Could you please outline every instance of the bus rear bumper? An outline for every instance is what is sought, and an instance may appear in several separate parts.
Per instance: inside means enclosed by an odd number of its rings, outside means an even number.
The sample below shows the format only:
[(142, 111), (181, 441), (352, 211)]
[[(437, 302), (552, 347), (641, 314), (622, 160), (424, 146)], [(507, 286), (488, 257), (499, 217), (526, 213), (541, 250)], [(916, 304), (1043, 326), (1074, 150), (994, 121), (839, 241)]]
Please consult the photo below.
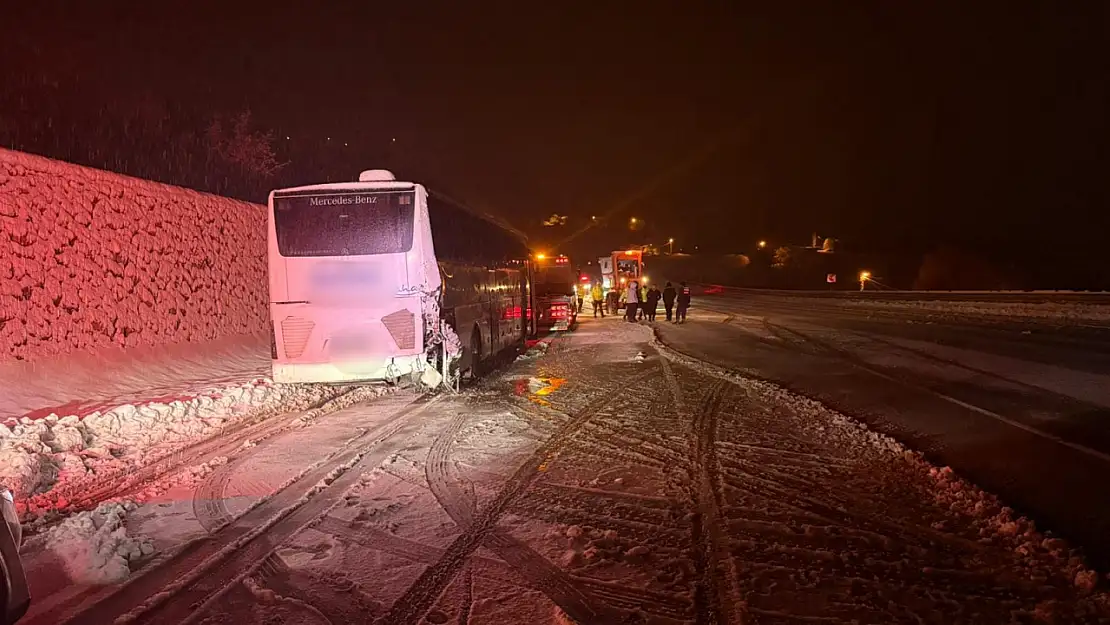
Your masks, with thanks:
[(319, 383), (332, 384), (394, 381), (402, 376), (411, 374), (414, 370), (421, 371), (429, 366), (424, 360), (422, 355), (396, 356), (389, 359), (371, 359), (339, 363), (272, 363), (272, 373), (273, 381), (280, 384)]

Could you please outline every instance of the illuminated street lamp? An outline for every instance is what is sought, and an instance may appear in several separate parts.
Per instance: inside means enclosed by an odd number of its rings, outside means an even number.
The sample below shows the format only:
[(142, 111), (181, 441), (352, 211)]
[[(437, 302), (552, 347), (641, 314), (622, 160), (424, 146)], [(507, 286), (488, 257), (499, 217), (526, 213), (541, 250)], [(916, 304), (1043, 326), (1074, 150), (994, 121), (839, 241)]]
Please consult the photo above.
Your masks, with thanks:
[(867, 282), (871, 279), (871, 272), (864, 270), (859, 273), (860, 290), (863, 291)]
[(669, 237), (668, 242), (668, 246), (669, 248), (668, 253), (673, 254), (673, 247), (674, 239)]
[(766, 247), (767, 243), (765, 240), (759, 240), (758, 245), (759, 249), (763, 249)]

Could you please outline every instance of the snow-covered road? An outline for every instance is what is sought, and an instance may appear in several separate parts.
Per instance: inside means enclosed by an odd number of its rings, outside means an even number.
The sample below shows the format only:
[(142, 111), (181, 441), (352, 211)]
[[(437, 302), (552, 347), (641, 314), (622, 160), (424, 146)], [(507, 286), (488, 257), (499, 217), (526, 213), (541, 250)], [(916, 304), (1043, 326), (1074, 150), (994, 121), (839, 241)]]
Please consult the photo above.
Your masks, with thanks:
[[(280, 431), (137, 507), (117, 505), (86, 516), (85, 531), (115, 536), (108, 554), (55, 547), (74, 542), (40, 537), (32, 570), (71, 580), (39, 594), (28, 623), (109, 623), (122, 616), (140, 623), (398, 623), (741, 623), (839, 622), (888, 623), (1110, 622), (1110, 604), (1095, 575), (1062, 541), (1042, 535), (998, 501), (894, 442), (823, 406), (770, 384), (718, 369), (659, 344), (645, 326), (588, 319), (575, 331), (460, 395), (417, 398), (402, 392), (318, 416), (304, 427)], [(120, 565), (119, 550), (131, 583), (110, 582), (94, 572)]]
[(1106, 497), (1105, 476), (1110, 466), (1110, 389), (1110, 331), (1057, 321), (1033, 320), (1022, 316), (941, 318), (923, 315), (910, 309), (874, 312), (830, 304), (820, 298), (750, 295), (697, 298), (690, 325), (660, 325), (661, 336), (677, 349), (791, 388), (861, 420), (922, 452), (936, 462), (949, 465), (1051, 529), (1084, 546), (1093, 563), (1110, 570), (1110, 497)]

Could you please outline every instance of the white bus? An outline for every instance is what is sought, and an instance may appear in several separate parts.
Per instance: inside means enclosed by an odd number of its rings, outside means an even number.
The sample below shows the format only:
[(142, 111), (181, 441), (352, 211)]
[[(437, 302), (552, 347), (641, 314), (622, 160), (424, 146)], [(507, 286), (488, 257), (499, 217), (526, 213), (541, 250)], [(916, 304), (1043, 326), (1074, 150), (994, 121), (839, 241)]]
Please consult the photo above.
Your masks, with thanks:
[(416, 183), (396, 181), (387, 170), (363, 171), (357, 183), (322, 184), (271, 191), (268, 206), (269, 287), (273, 340), (273, 379), (280, 383), (346, 383), (372, 381), (398, 382), (405, 375), (434, 386), (445, 376), (450, 384), (462, 373), (478, 373), (495, 354), (524, 344), (528, 290), (528, 249), (523, 235)]

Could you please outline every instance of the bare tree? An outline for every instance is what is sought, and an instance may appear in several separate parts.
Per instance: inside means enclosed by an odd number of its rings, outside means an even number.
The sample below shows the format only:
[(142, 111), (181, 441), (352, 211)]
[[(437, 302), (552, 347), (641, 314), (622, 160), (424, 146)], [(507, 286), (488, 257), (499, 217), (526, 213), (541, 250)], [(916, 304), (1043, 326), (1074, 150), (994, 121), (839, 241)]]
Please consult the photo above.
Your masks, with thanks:
[(278, 173), (287, 163), (279, 163), (274, 148), (274, 137), (272, 132), (252, 130), (251, 112), (247, 110), (235, 116), (227, 126), (220, 118), (213, 119), (206, 130), (206, 134), (209, 150), (223, 162), (233, 166), (249, 176), (258, 179), (269, 179)]

